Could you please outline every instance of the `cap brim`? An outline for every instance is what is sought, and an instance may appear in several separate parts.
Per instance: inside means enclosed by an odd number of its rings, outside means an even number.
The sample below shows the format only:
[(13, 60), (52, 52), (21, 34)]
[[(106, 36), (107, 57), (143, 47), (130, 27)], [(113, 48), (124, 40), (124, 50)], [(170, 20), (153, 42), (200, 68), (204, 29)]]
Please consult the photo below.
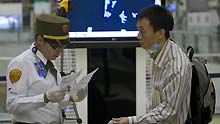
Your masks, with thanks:
[(47, 39), (47, 41), (53, 44), (62, 45), (68, 45), (70, 43), (70, 39), (68, 38), (69, 39), (61, 40), (55, 40)]

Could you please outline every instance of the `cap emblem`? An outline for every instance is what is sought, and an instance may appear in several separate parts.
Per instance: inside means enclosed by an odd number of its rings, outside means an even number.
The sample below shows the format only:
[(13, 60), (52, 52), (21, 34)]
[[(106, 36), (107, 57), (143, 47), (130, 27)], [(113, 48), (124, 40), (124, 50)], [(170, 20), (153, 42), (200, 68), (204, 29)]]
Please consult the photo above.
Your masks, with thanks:
[(62, 26), (63, 32), (66, 33), (68, 32), (68, 28), (67, 24), (66, 24)]

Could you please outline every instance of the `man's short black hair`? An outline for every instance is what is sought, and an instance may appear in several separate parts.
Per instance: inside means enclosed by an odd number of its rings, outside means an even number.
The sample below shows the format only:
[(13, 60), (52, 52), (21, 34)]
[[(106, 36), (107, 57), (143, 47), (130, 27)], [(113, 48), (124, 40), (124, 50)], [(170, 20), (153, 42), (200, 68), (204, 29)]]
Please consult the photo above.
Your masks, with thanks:
[(150, 22), (150, 24), (153, 28), (154, 32), (159, 30), (161, 29), (165, 29), (166, 33), (165, 33), (167, 40), (170, 36), (169, 30), (170, 31), (172, 31), (174, 26), (174, 20), (171, 12), (166, 9), (165, 7), (156, 5), (153, 5), (142, 9), (138, 14), (138, 20), (144, 19), (145, 18), (149, 20)]

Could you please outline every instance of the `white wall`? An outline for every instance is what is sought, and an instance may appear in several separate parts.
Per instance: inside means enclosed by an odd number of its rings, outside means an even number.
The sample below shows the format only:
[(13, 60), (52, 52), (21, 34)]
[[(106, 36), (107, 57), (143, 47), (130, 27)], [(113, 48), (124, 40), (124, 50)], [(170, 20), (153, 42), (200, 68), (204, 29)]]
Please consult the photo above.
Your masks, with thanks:
[[(85, 48), (80, 48), (82, 49), (78, 48), (80, 49), (75, 49), (76, 63), (76, 72), (77, 72), (81, 69), (83, 70), (81, 76), (81, 77), (77, 78), (80, 79), (82, 78), (82, 74), (83, 75), (86, 75), (87, 73), (87, 49)], [(87, 104), (87, 96), (84, 100), (76, 104), (77, 106), (77, 110), (78, 108), (79, 115), (82, 120), (83, 124), (87, 124), (88, 122), (88, 114), (87, 109), (88, 111), (87, 107), (88, 109)]]
[(22, 4), (20, 3), (0, 3), (0, 15), (18, 15), (22, 17)]
[(140, 48), (136, 48), (136, 113), (137, 115), (141, 115), (145, 113), (146, 113), (146, 107), (148, 103), (146, 96), (147, 96), (146, 85), (146, 62), (145, 60), (147, 59), (146, 52), (145, 50), (139, 47)]

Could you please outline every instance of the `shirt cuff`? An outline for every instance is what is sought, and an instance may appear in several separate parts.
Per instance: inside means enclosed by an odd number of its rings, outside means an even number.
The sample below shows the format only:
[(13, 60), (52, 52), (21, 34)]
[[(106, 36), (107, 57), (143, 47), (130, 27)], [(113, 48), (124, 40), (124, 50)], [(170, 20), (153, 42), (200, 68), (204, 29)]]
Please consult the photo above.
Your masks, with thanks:
[(129, 124), (137, 124), (137, 117), (135, 116), (130, 116), (129, 118), (128, 116)]
[(44, 103), (44, 94), (39, 94), (41, 95), (34, 96), (32, 100), (32, 103), (42, 103), (40, 102)]

